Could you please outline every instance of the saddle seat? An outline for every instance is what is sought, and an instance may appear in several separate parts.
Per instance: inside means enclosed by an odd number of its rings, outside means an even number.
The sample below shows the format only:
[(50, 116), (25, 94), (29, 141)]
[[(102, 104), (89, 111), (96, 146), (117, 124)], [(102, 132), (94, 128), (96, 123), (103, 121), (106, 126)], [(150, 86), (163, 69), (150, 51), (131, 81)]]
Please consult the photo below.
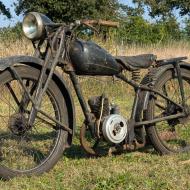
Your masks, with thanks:
[(133, 71), (141, 69), (146, 69), (148, 68), (156, 61), (157, 57), (156, 55), (152, 54), (141, 54), (143, 55), (131, 56), (116, 56), (115, 58), (118, 63), (122, 65), (124, 69), (131, 71)]

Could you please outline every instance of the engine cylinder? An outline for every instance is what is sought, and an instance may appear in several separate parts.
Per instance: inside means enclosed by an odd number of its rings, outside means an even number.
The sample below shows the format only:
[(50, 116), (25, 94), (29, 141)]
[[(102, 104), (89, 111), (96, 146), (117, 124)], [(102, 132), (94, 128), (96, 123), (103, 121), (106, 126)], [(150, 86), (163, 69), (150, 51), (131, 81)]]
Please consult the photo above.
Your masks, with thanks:
[[(109, 101), (107, 97), (100, 96), (96, 96), (91, 98), (88, 100), (88, 103), (90, 107), (91, 111), (95, 116), (98, 120), (100, 118), (101, 110), (102, 109), (103, 109), (102, 112), (102, 117), (104, 117), (110, 114), (109, 103)], [(102, 98), (103, 100), (103, 108), (102, 105)]]

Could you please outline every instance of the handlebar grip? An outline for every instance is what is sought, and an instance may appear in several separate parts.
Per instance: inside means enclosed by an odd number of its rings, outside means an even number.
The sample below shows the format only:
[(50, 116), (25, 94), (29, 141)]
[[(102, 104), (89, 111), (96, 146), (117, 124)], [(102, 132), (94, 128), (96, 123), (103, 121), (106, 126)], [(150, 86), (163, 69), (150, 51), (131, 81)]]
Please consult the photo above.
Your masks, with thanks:
[(99, 20), (98, 23), (99, 25), (111, 27), (117, 27), (118, 29), (119, 25), (119, 22), (108, 21), (104, 20)]
[(86, 25), (94, 25), (95, 24), (104, 26), (113, 27), (119, 27), (119, 22), (108, 21), (104, 20), (83, 20), (82, 23)]

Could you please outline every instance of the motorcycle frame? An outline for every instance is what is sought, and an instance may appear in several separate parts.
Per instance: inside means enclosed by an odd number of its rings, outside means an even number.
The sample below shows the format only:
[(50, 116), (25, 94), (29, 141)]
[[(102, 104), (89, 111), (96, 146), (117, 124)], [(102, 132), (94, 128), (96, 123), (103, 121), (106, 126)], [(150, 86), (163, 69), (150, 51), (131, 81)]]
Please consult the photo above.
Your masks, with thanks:
[[(181, 74), (181, 70), (178, 62), (175, 63), (180, 89), (180, 91), (182, 98), (182, 105), (179, 104), (175, 102), (169, 98), (165, 95), (145, 85), (140, 85), (136, 83), (132, 80), (127, 79), (123, 74), (119, 74), (115, 76), (120, 79), (134, 88), (135, 92), (135, 97), (131, 114), (130, 120), (134, 121), (134, 127), (140, 127), (146, 125), (154, 124), (157, 122), (169, 120), (173, 119), (177, 119), (183, 117), (187, 116), (186, 115), (184, 107), (185, 105), (185, 96), (184, 91), (183, 82)], [(174, 114), (169, 116), (161, 117), (161, 118), (144, 121), (135, 121), (135, 118), (138, 110), (137, 109), (138, 102), (139, 100), (139, 94), (143, 91), (141, 90), (151, 93), (153, 93), (160, 96), (166, 100), (172, 103), (182, 110), (183, 111), (182, 113)], [(76, 76), (75, 72), (70, 72), (69, 75), (78, 98), (80, 104), (87, 123), (90, 124), (91, 122), (89, 118), (90, 118), (90, 112), (81, 90), (80, 85), (77, 79), (77, 74)]]
[[(187, 116), (189, 112), (185, 108), (185, 98), (183, 82), (181, 72), (180, 64), (180, 60), (177, 59), (165, 64), (172, 64), (177, 75), (178, 83), (179, 81), (180, 92), (182, 99), (182, 105), (178, 104), (162, 93), (146, 85), (141, 84), (137, 84), (136, 82), (125, 77), (122, 73), (116, 75), (114, 76), (118, 78), (133, 87), (135, 91), (135, 98), (133, 104), (133, 108), (132, 108), (130, 120), (133, 124), (132, 129), (148, 125), (154, 124), (157, 122), (181, 118)], [(44, 63), (42, 67), (41, 72), (37, 86), (35, 97), (33, 98), (27, 90), (21, 79), (19, 75), (13, 66), (10, 67), (10, 69), (14, 75), (21, 85), (28, 98), (32, 103), (32, 109), (29, 114), (29, 118), (28, 125), (32, 125), (38, 112), (39, 112), (46, 117), (57, 124), (57, 125), (71, 134), (74, 132), (70, 128), (63, 123), (53, 118), (41, 110), (40, 111), (40, 106), (43, 95), (46, 91), (49, 83), (55, 70), (56, 66), (60, 66), (58, 64), (61, 59), (64, 63), (64, 56), (67, 50), (66, 45), (65, 39), (66, 29), (61, 27), (55, 32), (55, 34), (50, 44), (53, 46), (52, 44), (55, 43), (56, 39), (61, 36), (61, 39), (59, 47), (56, 51), (54, 58), (50, 65), (50, 60), (52, 49), (48, 44), (45, 52), (45, 56)], [(136, 117), (138, 109), (139, 95), (143, 91), (144, 91), (153, 95), (158, 95), (170, 102), (182, 110), (182, 112), (168, 116), (163, 117), (155, 119), (144, 121), (136, 121)], [(66, 71), (69, 75), (74, 88), (85, 118), (85, 123), (90, 126), (93, 122), (92, 119), (92, 115), (89, 109), (84, 97), (78, 80), (75, 71), (71, 69), (71, 71)], [(33, 44), (35, 49), (35, 53), (36, 57), (40, 57), (40, 50), (39, 46), (41, 46), (41, 40), (36, 47), (34, 43)], [(145, 98), (145, 104), (148, 104), (149, 98)], [(46, 77), (46, 80), (44, 84), (44, 77)], [(67, 64), (71, 64), (70, 67), (72, 67), (72, 64), (67, 62)], [(163, 66), (161, 64), (157, 66)], [(49, 70), (47, 75), (47, 69)], [(60, 59), (60, 54), (62, 56)]]

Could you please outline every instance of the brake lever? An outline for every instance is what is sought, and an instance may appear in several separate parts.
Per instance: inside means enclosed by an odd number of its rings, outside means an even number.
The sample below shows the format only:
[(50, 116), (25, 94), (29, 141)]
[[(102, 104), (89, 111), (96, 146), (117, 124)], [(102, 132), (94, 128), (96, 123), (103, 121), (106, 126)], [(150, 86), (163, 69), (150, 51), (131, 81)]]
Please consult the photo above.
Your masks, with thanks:
[(77, 26), (77, 27), (81, 25), (84, 25), (96, 32), (98, 35), (100, 33), (99, 30), (92, 25), (88, 23), (81, 22), (81, 20), (76, 20), (75, 22), (75, 26)]
[(93, 30), (98, 34), (100, 33), (98, 29), (97, 29), (93, 26), (89, 24), (85, 24), (87, 27)]

